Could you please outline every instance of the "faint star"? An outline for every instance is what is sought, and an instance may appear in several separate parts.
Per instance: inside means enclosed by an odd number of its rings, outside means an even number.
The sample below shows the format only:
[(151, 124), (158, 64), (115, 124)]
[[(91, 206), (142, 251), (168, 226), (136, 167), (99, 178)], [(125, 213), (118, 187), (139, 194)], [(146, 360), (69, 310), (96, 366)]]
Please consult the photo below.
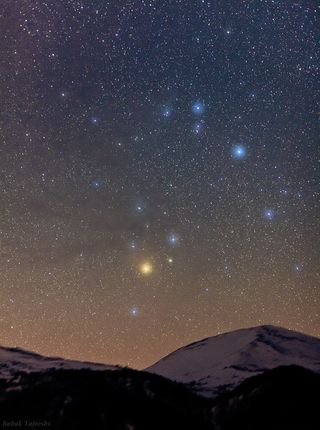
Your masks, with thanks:
[(201, 102), (197, 102), (193, 104), (192, 109), (195, 114), (202, 114), (204, 110), (204, 106)]
[(136, 243), (135, 242), (131, 242), (130, 244), (130, 248), (134, 250), (136, 249)]
[(168, 107), (164, 107), (162, 110), (162, 115), (167, 118), (169, 118), (172, 114), (172, 109), (171, 109)]
[(96, 180), (91, 183), (92, 187), (96, 188), (97, 190), (100, 186), (100, 182), (97, 180)]
[(138, 213), (142, 213), (144, 211), (144, 207), (143, 204), (139, 203), (136, 205), (136, 210)]
[(199, 134), (201, 132), (202, 128), (202, 123), (200, 122), (196, 122), (198, 123), (195, 123), (193, 127), (193, 131), (195, 134)]
[(274, 211), (271, 209), (266, 209), (264, 212), (264, 218), (270, 220), (272, 220), (274, 217)]
[(130, 315), (134, 317), (136, 317), (139, 313), (139, 311), (137, 307), (135, 306), (133, 306), (130, 310)]

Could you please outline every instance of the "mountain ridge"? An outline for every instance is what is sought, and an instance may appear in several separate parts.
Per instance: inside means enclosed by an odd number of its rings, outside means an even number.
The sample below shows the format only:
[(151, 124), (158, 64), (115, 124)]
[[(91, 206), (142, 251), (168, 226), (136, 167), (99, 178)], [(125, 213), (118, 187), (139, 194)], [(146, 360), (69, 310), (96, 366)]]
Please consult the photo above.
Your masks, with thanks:
[(163, 357), (158, 360), (151, 365), (146, 368), (146, 369), (155, 365), (159, 362), (174, 354), (180, 350), (187, 349), (193, 349), (189, 347), (191, 347), (195, 346), (197, 344), (203, 343), (208, 340), (214, 338), (220, 337), (230, 333), (235, 333), (248, 330), (262, 329), (266, 328), (267, 329), (281, 329), (286, 330), (292, 333), (302, 334), (307, 337), (318, 339), (319, 339), (319, 337), (303, 333), (296, 330), (287, 329), (287, 328), (270, 324), (263, 324), (258, 326), (245, 327), (230, 331), (223, 332), (212, 336), (208, 336), (192, 342), (183, 346), (182, 346), (171, 352), (170, 352)]
[(86, 361), (74, 360), (53, 356), (55, 357), (45, 356), (35, 352), (26, 350), (18, 347), (8, 347), (0, 346), (0, 379), (8, 380), (14, 376), (18, 372), (32, 373), (39, 372), (44, 372), (53, 369), (77, 369), (106, 370), (115, 370), (120, 369), (120, 366), (111, 365)]
[[(190, 387), (193, 392), (208, 397), (215, 397), (223, 392), (234, 388), (248, 378), (279, 366), (296, 365), (320, 373), (320, 339), (316, 337), (272, 325), (261, 325), (256, 327), (244, 328), (202, 339), (181, 347), (165, 356), (144, 370), (167, 378), (173, 381), (180, 382)], [(118, 370), (123, 367), (108, 364), (74, 360), (57, 357), (47, 357), (37, 353), (16, 347), (0, 347), (0, 379), (8, 380), (18, 373), (44, 372), (53, 369), (80, 369), (103, 370)]]
[(146, 371), (164, 376), (170, 379), (190, 385), (195, 392), (207, 396), (216, 396), (224, 390), (233, 388), (247, 378), (251, 376), (279, 366), (296, 364), (316, 372), (320, 372), (320, 339), (312, 336), (272, 325), (263, 325), (255, 327), (244, 328), (210, 337), (193, 342), (174, 351), (147, 368)]

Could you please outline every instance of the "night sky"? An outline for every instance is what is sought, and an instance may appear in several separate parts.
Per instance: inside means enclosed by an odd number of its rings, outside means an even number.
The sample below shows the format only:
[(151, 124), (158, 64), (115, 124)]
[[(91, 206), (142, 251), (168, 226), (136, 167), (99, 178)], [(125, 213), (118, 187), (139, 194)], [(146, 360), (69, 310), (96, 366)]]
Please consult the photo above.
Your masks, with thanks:
[(0, 343), (46, 354), (143, 368), (187, 342), (234, 329), (269, 323), (320, 336), (319, 121), (319, 8), (317, 1), (237, 0), (110, 0), (1, 0), (0, 25), (0, 172)]

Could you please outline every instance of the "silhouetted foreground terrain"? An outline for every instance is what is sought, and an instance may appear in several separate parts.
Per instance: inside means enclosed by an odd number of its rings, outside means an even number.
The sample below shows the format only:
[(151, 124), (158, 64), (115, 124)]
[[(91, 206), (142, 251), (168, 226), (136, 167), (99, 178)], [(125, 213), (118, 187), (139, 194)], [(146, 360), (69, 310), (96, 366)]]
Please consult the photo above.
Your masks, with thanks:
[(101, 371), (87, 370), (49, 370), (44, 373), (18, 374), (10, 381), (1, 380), (0, 389), (0, 423), (3, 428), (43, 428), (59, 430), (87, 429), (134, 430), (200, 430), (204, 429), (221, 430), (238, 429), (254, 430), (319, 429), (320, 403), (319, 399), (320, 387), (320, 375), (297, 366), (287, 366), (277, 368), (246, 380), (235, 389), (213, 400), (197, 396), (182, 385), (153, 374), (126, 369)]
[(207, 400), (194, 395), (184, 386), (170, 381), (162, 377), (128, 369), (113, 371), (71, 370), (52, 370), (44, 373), (20, 374), (16, 380), (16, 389), (5, 392), (1, 390), (13, 384), (5, 383), (1, 388), (0, 403), (1, 425), (14, 421), (33, 421), (47, 425), (46, 428), (71, 430), (76, 429), (122, 429), (160, 430), (169, 429), (211, 429), (209, 417), (209, 404)]
[(320, 426), (320, 375), (298, 366), (282, 366), (246, 380), (235, 389), (222, 395), (214, 401), (213, 414), (213, 421), (218, 424), (217, 429), (226, 430), (242, 429), (249, 430), (318, 430)]

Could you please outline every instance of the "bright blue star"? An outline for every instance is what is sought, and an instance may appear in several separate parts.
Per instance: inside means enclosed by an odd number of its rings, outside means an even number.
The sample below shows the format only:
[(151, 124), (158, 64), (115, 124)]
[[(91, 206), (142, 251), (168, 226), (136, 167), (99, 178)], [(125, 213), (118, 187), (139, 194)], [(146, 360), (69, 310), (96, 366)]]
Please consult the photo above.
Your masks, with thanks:
[(271, 209), (266, 209), (264, 212), (264, 218), (270, 220), (272, 220), (274, 217), (274, 211)]
[(241, 159), (245, 157), (246, 153), (246, 148), (242, 145), (238, 145), (234, 147), (233, 146), (232, 152), (233, 156), (238, 159)]
[(203, 103), (199, 102), (195, 102), (197, 103), (194, 103), (192, 109), (195, 114), (202, 114), (204, 110), (204, 106)]
[(168, 243), (172, 246), (176, 246), (179, 242), (179, 236), (177, 234), (173, 233), (171, 233), (168, 237)]

